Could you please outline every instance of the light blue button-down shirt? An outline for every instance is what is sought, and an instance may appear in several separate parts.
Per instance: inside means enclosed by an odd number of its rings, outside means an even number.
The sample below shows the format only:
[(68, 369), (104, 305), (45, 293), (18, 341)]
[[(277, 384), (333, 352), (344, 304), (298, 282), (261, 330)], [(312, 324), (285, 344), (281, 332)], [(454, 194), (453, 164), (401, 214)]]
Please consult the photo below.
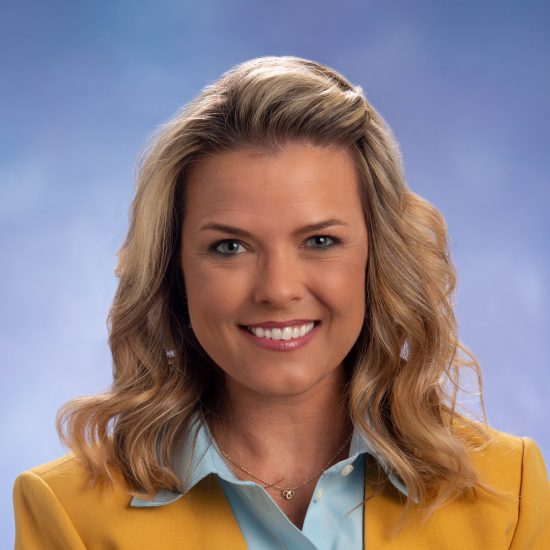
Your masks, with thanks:
[[(363, 519), (364, 473), (366, 454), (376, 455), (366, 439), (355, 429), (351, 440), (349, 457), (325, 470), (318, 481), (308, 508), (302, 531), (291, 522), (264, 488), (256, 482), (239, 480), (233, 473), (222, 456), (206, 425), (196, 417), (185, 443), (176, 454), (175, 469), (183, 483), (188, 490), (209, 474), (215, 474), (231, 507), (248, 546), (251, 550), (277, 550), (281, 549), (302, 550), (358, 550), (363, 548)], [(134, 497), (131, 502), (132, 507), (162, 506), (178, 500), (183, 494), (161, 489), (152, 500), (145, 500)], [(407, 492), (402, 482), (388, 471), (382, 463), (393, 485), (406, 496)], [(193, 453), (193, 440), (196, 434), (195, 448)]]

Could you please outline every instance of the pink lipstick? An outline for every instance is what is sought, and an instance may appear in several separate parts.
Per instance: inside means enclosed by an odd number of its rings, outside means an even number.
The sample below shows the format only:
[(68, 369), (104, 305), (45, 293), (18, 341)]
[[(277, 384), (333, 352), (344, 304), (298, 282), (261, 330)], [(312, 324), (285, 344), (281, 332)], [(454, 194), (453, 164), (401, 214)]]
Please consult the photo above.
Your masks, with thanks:
[[(318, 330), (321, 323), (317, 320), (312, 329), (302, 336), (299, 336), (295, 338), (274, 340), (275, 339), (258, 336), (254, 334), (245, 326), (240, 326), (246, 337), (258, 346), (268, 350), (277, 351), (293, 351), (304, 347), (315, 335)], [(290, 326), (297, 326), (312, 323), (314, 321), (300, 320), (283, 322), (267, 322), (255, 325), (246, 325), (250, 327), (261, 327), (265, 329), (281, 329)]]

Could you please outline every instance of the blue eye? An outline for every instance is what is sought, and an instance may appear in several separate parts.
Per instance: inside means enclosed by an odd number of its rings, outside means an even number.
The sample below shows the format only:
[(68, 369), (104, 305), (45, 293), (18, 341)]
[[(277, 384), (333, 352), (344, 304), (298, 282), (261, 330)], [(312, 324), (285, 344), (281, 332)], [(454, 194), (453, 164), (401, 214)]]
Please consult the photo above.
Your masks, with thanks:
[[(235, 240), (227, 239), (226, 240), (218, 241), (212, 245), (211, 249), (217, 253), (224, 256), (232, 256), (243, 252), (244, 248), (240, 242)], [(239, 252), (239, 247), (242, 249)]]
[(329, 236), (325, 235), (319, 235), (308, 238), (308, 242), (313, 242), (312, 248), (316, 248), (321, 249), (329, 248), (339, 243), (339, 240)]

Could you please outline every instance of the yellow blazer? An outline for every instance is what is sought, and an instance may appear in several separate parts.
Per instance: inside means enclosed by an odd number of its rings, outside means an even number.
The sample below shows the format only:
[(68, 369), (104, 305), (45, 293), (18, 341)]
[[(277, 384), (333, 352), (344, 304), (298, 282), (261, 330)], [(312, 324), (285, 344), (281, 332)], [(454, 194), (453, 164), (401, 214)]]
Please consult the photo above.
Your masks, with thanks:
[[(160, 507), (133, 508), (129, 505), (131, 498), (121, 478), (112, 486), (88, 486), (85, 472), (76, 457), (69, 455), (25, 472), (17, 478), (14, 488), (14, 505), (16, 525), (15, 550), (117, 550), (246, 549), (246, 544), (233, 513), (215, 477), (208, 476), (182, 498), (168, 505)], [(394, 538), (390, 532), (402, 509), (402, 497), (392, 486), (367, 502), (364, 508), (364, 545), (367, 549), (448, 550), (550, 550), (550, 485), (540, 451), (532, 440), (499, 433), (497, 439), (484, 452), (473, 454), (472, 459), (480, 474), (494, 487), (510, 494), (512, 498), (497, 498), (481, 492), (476, 499), (460, 498), (439, 509), (424, 524), (417, 515)]]

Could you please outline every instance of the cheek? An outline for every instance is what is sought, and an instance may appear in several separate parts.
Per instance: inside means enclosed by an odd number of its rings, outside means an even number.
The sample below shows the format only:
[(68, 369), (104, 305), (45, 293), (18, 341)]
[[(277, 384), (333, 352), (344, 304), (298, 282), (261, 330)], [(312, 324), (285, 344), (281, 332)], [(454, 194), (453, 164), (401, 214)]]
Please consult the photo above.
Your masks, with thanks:
[(352, 312), (363, 311), (365, 302), (365, 288), (366, 262), (358, 260), (356, 261), (343, 261), (333, 266), (329, 269), (322, 271), (323, 275), (320, 279), (319, 287), (328, 301), (332, 304), (334, 308), (348, 315)]
[(230, 270), (216, 269), (208, 269), (198, 265), (190, 267), (184, 271), (184, 278), (186, 287), (189, 313), (192, 322), (206, 323), (213, 325), (227, 317), (234, 315), (245, 295), (245, 284), (243, 284), (242, 277), (237, 277)]

